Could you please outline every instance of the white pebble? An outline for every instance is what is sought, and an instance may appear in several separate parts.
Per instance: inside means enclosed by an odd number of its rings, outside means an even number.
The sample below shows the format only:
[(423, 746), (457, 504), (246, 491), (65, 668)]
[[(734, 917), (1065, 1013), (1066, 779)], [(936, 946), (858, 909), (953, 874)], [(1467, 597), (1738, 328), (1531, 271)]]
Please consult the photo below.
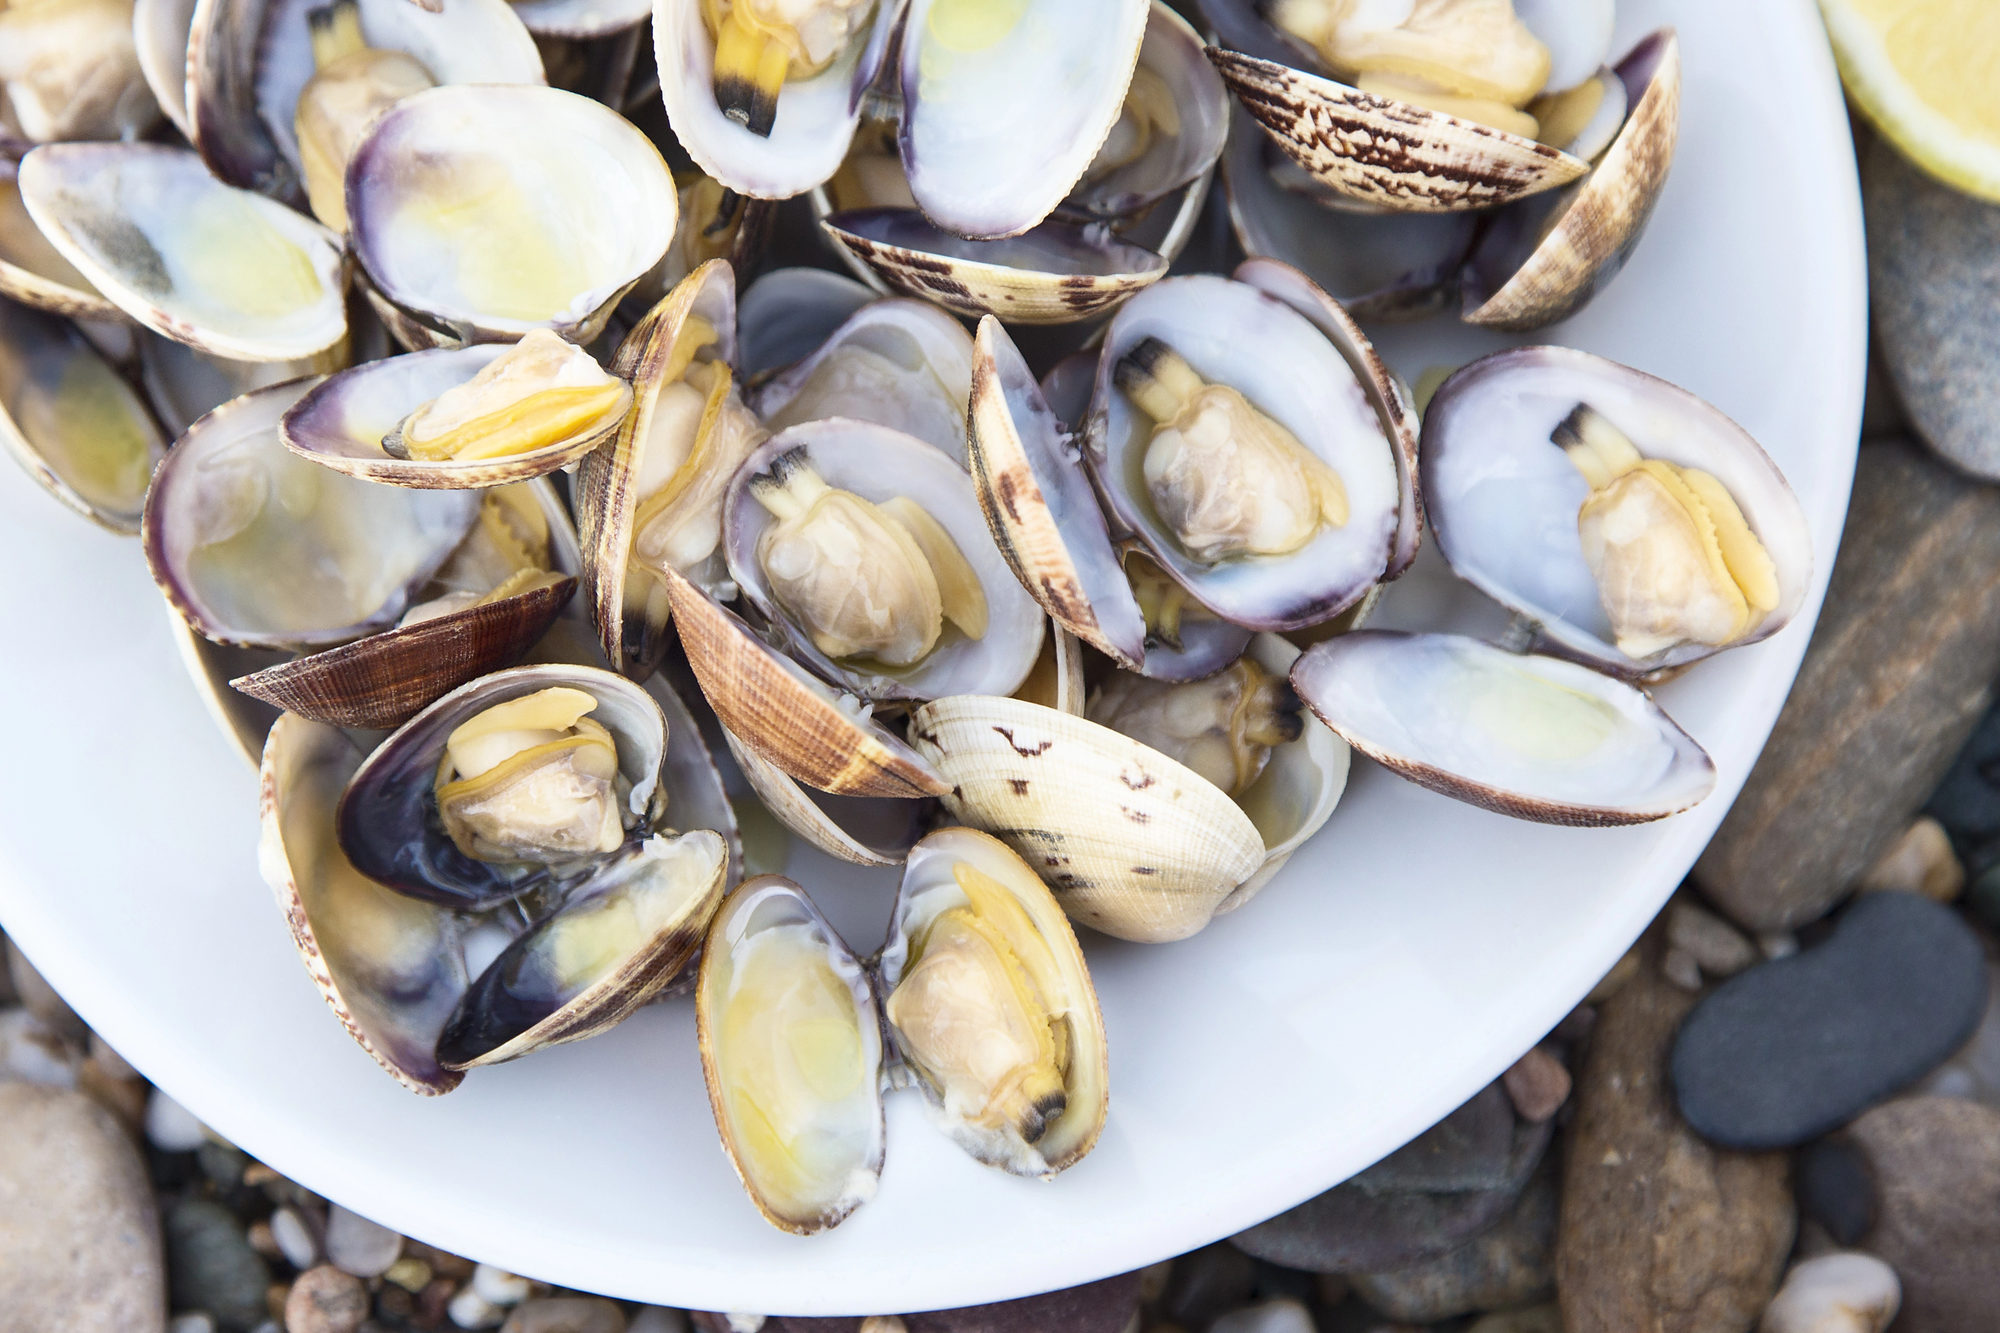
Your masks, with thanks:
[(485, 1299), (469, 1284), (456, 1293), (448, 1304), (447, 1313), (452, 1323), (460, 1328), (476, 1330), (498, 1327), (503, 1321), (507, 1311)]
[(149, 1142), (163, 1151), (172, 1152), (194, 1151), (208, 1138), (206, 1126), (190, 1112), (156, 1086), (149, 1096), (145, 1116), (145, 1133)]
[(531, 1290), (528, 1280), (499, 1268), (482, 1263), (476, 1266), (471, 1279), (471, 1289), (478, 1292), (484, 1300), (498, 1306), (514, 1306), (526, 1300)]
[(56, 1032), (24, 1007), (0, 1011), (0, 1081), (18, 1081), (72, 1089), (76, 1083), (79, 1061), (76, 1054)]
[(1719, 916), (1683, 898), (1674, 902), (1668, 912), (1667, 935), (1670, 945), (1691, 955), (1705, 973), (1717, 977), (1727, 977), (1742, 971), (1758, 960), (1757, 949), (1737, 929)]
[(649, 1306), (640, 1309), (634, 1314), (628, 1324), (627, 1333), (688, 1333), (689, 1325), (686, 1314), (682, 1310), (665, 1307)]
[(1882, 1333), (1894, 1319), (1900, 1306), (1900, 1283), (1892, 1267), (1875, 1256), (1858, 1252), (1836, 1252), (1801, 1262), (1792, 1268), (1759, 1325), (1760, 1333)]
[(203, 1311), (175, 1316), (167, 1323), (167, 1333), (216, 1333), (216, 1326), (212, 1317)]
[(318, 1243), (308, 1225), (295, 1209), (285, 1207), (273, 1212), (269, 1223), (273, 1239), (287, 1263), (302, 1272), (315, 1266), (320, 1258)]
[(328, 1261), (342, 1270), (358, 1277), (373, 1278), (385, 1273), (401, 1255), (403, 1236), (336, 1204), (330, 1208), (326, 1229), (325, 1248)]
[(1210, 1333), (1316, 1333), (1316, 1324), (1305, 1306), (1295, 1300), (1277, 1299), (1235, 1310), (1215, 1320), (1210, 1327)]

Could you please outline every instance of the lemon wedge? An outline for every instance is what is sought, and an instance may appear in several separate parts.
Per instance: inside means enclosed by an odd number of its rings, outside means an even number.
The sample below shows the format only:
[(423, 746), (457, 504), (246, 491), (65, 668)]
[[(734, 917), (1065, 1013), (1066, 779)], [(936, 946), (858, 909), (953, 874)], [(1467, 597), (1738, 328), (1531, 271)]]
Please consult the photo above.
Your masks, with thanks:
[(1846, 90), (1863, 113), (1913, 161), (1955, 188), (2000, 203), (2000, 79), (1994, 78), (1993, 53), (2000, 48), (2000, 6), (1989, 0), (1819, 0)]

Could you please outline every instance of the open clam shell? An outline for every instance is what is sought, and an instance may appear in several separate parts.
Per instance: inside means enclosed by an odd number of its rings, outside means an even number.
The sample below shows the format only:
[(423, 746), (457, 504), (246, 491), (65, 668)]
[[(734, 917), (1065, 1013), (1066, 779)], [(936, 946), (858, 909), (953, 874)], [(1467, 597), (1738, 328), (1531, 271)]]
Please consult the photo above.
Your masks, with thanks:
[(846, 320), (876, 298), (875, 293), (852, 279), (819, 268), (788, 267), (765, 272), (742, 292), (738, 305), (739, 368), (746, 379), (754, 383), (764, 376), (797, 363), (821, 346)]
[[(947, 828), (927, 836), (910, 851), (878, 967), (890, 1036), (948, 1134), (977, 1161), (1020, 1175), (1048, 1179), (1080, 1160), (1098, 1142), (1110, 1100), (1108, 1058), (1102, 1017), (1082, 952), (1061, 906), (1027, 864), (999, 840), (971, 828)], [(966, 1039), (955, 1025), (975, 1019), (971, 997), (942, 979), (962, 964), (963, 955), (944, 959), (940, 980), (924, 978), (925, 946), (935, 924), (948, 912), (976, 916), (990, 939), (997, 936), (1030, 983), (1036, 1004), (1051, 1029), (1061, 1028), (1057, 1061), (1063, 1105), (1053, 1114), (1030, 1113), (1035, 1137), (1026, 1138), (1017, 1117), (1004, 1115), (997, 1106), (965, 1104), (985, 1089), (961, 1089), (951, 1077), (938, 1078), (923, 1057), (932, 1044), (950, 1049)], [(959, 876), (974, 871), (985, 894), (1002, 894), (1005, 901), (986, 903), (968, 895)], [(955, 1012), (939, 1016), (926, 1002), (939, 994)], [(1020, 1040), (1011, 1025), (984, 1018), (997, 1031)]]
[(657, 996), (693, 957), (724, 892), (729, 857), (726, 839), (712, 830), (698, 829), (680, 834), (654, 834), (621, 850), (511, 944), (476, 978), (439, 1035), (438, 1059), (452, 1069), (505, 1062), (554, 1044), (587, 1038), (605, 1031)]
[(152, 574), (169, 601), (205, 638), (241, 646), (308, 647), (341, 643), (396, 623), (418, 590), (459, 545), (477, 516), (477, 494), (374, 486), (307, 463), (282, 447), (278, 419), (315, 381), (300, 380), (252, 392), (221, 406), (191, 426), (159, 465), (147, 497), (141, 535)]
[(1359, 750), (1427, 789), (1513, 817), (1574, 826), (1622, 825), (1662, 818), (1698, 804), (1715, 786), (1715, 767), (1700, 747), (1640, 690), (1570, 661), (1513, 654), (1464, 636), (1358, 631), (1310, 648), (1292, 668), (1293, 687), (1318, 716)]
[(881, 1088), (884, 1053), (878, 1006), (867, 971), (795, 882), (768, 874), (746, 881), (725, 900), (710, 925), (696, 991), (697, 1032), (708, 1096), (725, 1151), (755, 1205), (774, 1226), (808, 1235), (836, 1225), (874, 1194), (886, 1150)]
[(1630, 437), (1641, 456), (1707, 472), (1721, 483), (1772, 560), (1778, 589), (1776, 606), (1729, 647), (1760, 641), (1781, 629), (1804, 603), (1811, 581), (1812, 543), (1801, 506), (1779, 469), (1749, 434), (1714, 407), (1664, 380), (1582, 351), (1556, 347), (1520, 347), (1492, 354), (1463, 367), (1441, 386), (1426, 411), (1422, 435), (1423, 489), (1438, 549), (1460, 577), (1535, 624), (1540, 644), (1624, 676), (1645, 676), (1686, 665), (1721, 650), (1718, 646), (1683, 640), (1640, 658), (1620, 650), (1579, 535), (1579, 511), (1592, 490), (1550, 435), (1579, 404), (1588, 404)]
[(786, 774), (821, 791), (844, 795), (910, 798), (939, 795), (950, 787), (940, 772), (901, 739), (868, 716), (864, 705), (835, 691), (762, 642), (741, 619), (709, 598), (685, 578), (670, 573), (665, 580), (682, 645), (706, 699), (730, 733)]
[(346, 1030), (384, 1069), (410, 1090), (426, 1096), (451, 1091), (462, 1077), (437, 1060), (436, 1042), (467, 988), (462, 919), (455, 913), (393, 891), (356, 872), (341, 850), (334, 832), (336, 802), (364, 753), (346, 732), (287, 714), (272, 727), (262, 760), (260, 870), (275, 894), (307, 971)]
[(783, 825), (829, 855), (859, 865), (891, 866), (900, 864), (919, 836), (933, 805), (923, 800), (834, 795), (807, 788), (726, 729), (722, 730), (729, 749), (755, 794)]
[(926, 703), (912, 714), (911, 741), (950, 783), (944, 806), (955, 819), (998, 835), (1044, 878), (1071, 919), (1120, 938), (1153, 943), (1184, 938), (1200, 931), (1231, 892), (1258, 873), (1267, 851), (1255, 824), (1223, 791), (1164, 754), (1094, 722), (1016, 699), (958, 696)]
[(464, 607), (240, 676), (228, 682), (236, 691), (321, 722), (349, 728), (390, 729), (401, 725), (430, 703), (471, 680), (515, 663), (536, 645), (573, 596), (580, 559), (565, 508), (549, 482), (526, 483), (549, 528), (551, 563), (557, 573), (570, 576), (483, 604)]
[(651, 833), (667, 801), (661, 778), (667, 740), (660, 704), (625, 678), (591, 667), (552, 664), (517, 667), (479, 678), (435, 701), (396, 731), (364, 760), (341, 796), (338, 820), (340, 845), (359, 871), (408, 895), (468, 910), (483, 910), (532, 889), (588, 873), (597, 863), (585, 863), (558, 875), (547, 866), (524, 862), (479, 860), (463, 852), (445, 830), (437, 812), (435, 785), (448, 738), (459, 725), (492, 706), (554, 687), (583, 690), (597, 702), (589, 717), (609, 732), (616, 750), (624, 821), (637, 839)]
[(135, 52), (141, 73), (164, 115), (186, 139), (194, 139), (187, 104), (187, 55), (196, 0), (134, 0), (133, 13)]
[[(704, 465), (698, 447), (671, 463), (655, 455), (682, 442), (664, 433), (673, 421), (662, 409), (661, 394), (684, 378), (687, 367), (703, 360), (732, 363), (737, 349), (734, 273), (726, 261), (713, 260), (696, 269), (646, 315), (621, 344), (613, 368), (633, 384), (633, 402), (610, 445), (587, 453), (578, 468), (575, 490), (584, 563), (584, 596), (612, 667), (640, 679), (653, 671), (666, 651), (670, 606), (649, 565), (637, 564), (633, 545), (643, 490), (650, 476), (663, 488), (673, 486), (686, 469)], [(722, 521), (718, 506), (712, 519), (716, 548), (686, 572), (706, 590), (723, 591), (727, 573), (720, 551)], [(699, 321), (715, 334), (713, 341), (681, 357), (691, 321)]]
[(960, 322), (929, 303), (903, 299), (872, 301), (844, 321), (806, 358), (761, 384), (748, 403), (774, 432), (802, 422), (841, 417), (885, 426), (926, 441), (961, 462), (965, 455), (967, 401), (973, 361), (973, 343)]
[(17, 163), (0, 156), (0, 297), (73, 319), (123, 321), (124, 313), (97, 292), (83, 275), (44, 236), (28, 212), (20, 194)]
[(1546, 204), (1534, 200), (1495, 218), (1473, 252), (1466, 274), (1464, 320), (1479, 325), (1518, 331), (1538, 328), (1567, 317), (1587, 303), (1621, 268), (1641, 236), (1671, 166), (1678, 135), (1681, 73), (1677, 35), (1670, 27), (1648, 35), (1615, 69), (1632, 110), (1589, 174)]
[[(772, 437), (743, 462), (725, 499), (725, 545), (730, 571), (745, 600), (778, 629), (797, 660), (826, 679), (869, 699), (926, 699), (952, 694), (1010, 694), (1027, 677), (1040, 651), (1046, 619), (1017, 581), (994, 543), (969, 477), (949, 456), (919, 440), (884, 427), (837, 419), (796, 425)], [(801, 466), (810, 467), (827, 485), (877, 505), (901, 498), (916, 502), (955, 545), (978, 582), (987, 620), (984, 636), (974, 639), (949, 626), (924, 656), (903, 669), (827, 656), (781, 602), (761, 554), (762, 538), (776, 521), (757, 497), (756, 488), (765, 481), (784, 478)]]
[(902, 0), (878, 0), (873, 19), (824, 70), (810, 78), (787, 80), (778, 99), (776, 117), (768, 136), (759, 136), (723, 113), (714, 94), (714, 44), (702, 17), (703, 0), (654, 0), (652, 29), (661, 96), (673, 131), (696, 165), (726, 187), (753, 198), (784, 199), (803, 193), (826, 180), (839, 166), (860, 118), (863, 95), (880, 70), (903, 5)]
[[(1138, 536), (1161, 567), (1221, 619), (1254, 629), (1291, 630), (1330, 619), (1358, 601), (1414, 543), (1413, 503), (1400, 470), (1397, 421), (1383, 410), (1401, 406), (1350, 364), (1348, 348), (1360, 334), (1305, 298), (1314, 290), (1300, 275), (1287, 280), (1289, 290), (1341, 335), (1339, 344), (1289, 301), (1248, 283), (1202, 274), (1167, 279), (1127, 304), (1106, 330), (1085, 453), (1112, 519)], [(1154, 425), (1112, 381), (1120, 358), (1147, 338), (1156, 338), (1184, 358), (1205, 381), (1233, 387), (1339, 474), (1349, 502), (1349, 519), (1339, 526), (1323, 526), (1301, 547), (1283, 556), (1203, 562), (1187, 551), (1154, 510), (1142, 473)], [(1280, 266), (1250, 271), (1277, 285)]]
[(19, 187), (28, 212), (46, 238), (104, 297), (146, 328), (216, 355), (243, 361), (282, 361), (311, 356), (338, 343), (346, 333), (344, 260), (330, 233), (281, 203), (217, 182), (198, 157), (188, 151), (150, 144), (70, 143), (39, 147), (20, 162)]
[(968, 462), (980, 504), (1000, 553), (1028, 593), (1063, 628), (1126, 667), (1136, 669), (1146, 656), (1146, 627), (1080, 457), (1080, 448), (1048, 405), (1024, 360), (998, 321), (988, 315), (980, 321), (967, 427)]
[(288, 655), (274, 649), (249, 649), (216, 644), (197, 633), (173, 607), (163, 607), (176, 651), (204, 708), (222, 736), (241, 754), (253, 771), (258, 769), (266, 740), (282, 710), (228, 688), (230, 679), (287, 661)]
[(674, 239), (678, 202), (672, 178), (652, 141), (623, 118), (593, 100), (546, 87), (462, 85), (433, 88), (404, 99), (377, 118), (349, 164), (345, 191), (352, 247), (379, 295), (432, 331), (435, 345), (515, 340), (534, 328), (549, 328), (573, 342), (587, 343), (601, 332), (619, 298), (659, 262)]
[[(509, 349), (504, 345), (486, 344), (457, 349), (433, 349), (367, 363), (332, 375), (309, 391), (282, 419), (281, 432), (286, 446), (301, 456), (351, 476), (392, 485), (437, 489), (479, 489), (538, 477), (572, 464), (610, 437), (625, 417), (623, 408), (530, 452), (483, 460), (397, 458), (384, 451), (383, 439), (414, 410), (472, 378)], [(629, 389), (622, 400), (629, 407)]]
[(899, 293), (935, 302), (971, 318), (990, 313), (1009, 323), (1044, 324), (1072, 323), (1102, 314), (1158, 280), (1168, 269), (1165, 257), (1115, 238), (1107, 231), (1051, 219), (1003, 240), (968, 240), (941, 229), (916, 210), (885, 208), (836, 213), (821, 221), (825, 233)]
[(340, 344), (312, 357), (280, 362), (249, 362), (217, 357), (174, 340), (149, 335), (139, 340), (139, 378), (150, 405), (166, 429), (177, 437), (197, 420), (220, 405), (255, 390), (339, 369), (348, 364), (348, 344)]
[(966, 24), (948, 0), (910, 0), (899, 56), (904, 111), (900, 133), (901, 156), (916, 204), (940, 227), (962, 236), (989, 239), (1016, 235), (1038, 224), (1069, 194), (1120, 116), (1148, 24), (1149, 0), (1111, 0), (1079, 7), (1068, 0), (1027, 0), (1006, 10), (1010, 24), (990, 16), (975, 35), (957, 31)]
[(0, 298), (0, 444), (34, 479), (65, 505), (117, 533), (137, 534), (152, 472), (166, 451), (166, 439), (141, 399), (75, 327), (61, 318)]

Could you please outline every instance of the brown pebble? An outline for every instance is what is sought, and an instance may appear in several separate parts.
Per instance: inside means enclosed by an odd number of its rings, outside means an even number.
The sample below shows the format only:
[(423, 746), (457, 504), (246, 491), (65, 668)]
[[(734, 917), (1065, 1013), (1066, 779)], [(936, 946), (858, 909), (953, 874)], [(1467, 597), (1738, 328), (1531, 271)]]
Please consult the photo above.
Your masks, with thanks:
[(267, 1285), (265, 1295), (266, 1314), (273, 1320), (284, 1320), (289, 1294), (289, 1285), (283, 1282), (274, 1282)]
[(279, 1310), (287, 1333), (355, 1333), (369, 1314), (369, 1299), (366, 1283), (330, 1265), (322, 1264), (306, 1271), (292, 1285)]
[(282, 1258), (282, 1250), (278, 1245), (269, 1222), (261, 1220), (251, 1224), (247, 1232), (247, 1238), (252, 1248), (267, 1258)]
[(113, 1113), (125, 1129), (137, 1140), (143, 1140), (143, 1129), (149, 1086), (143, 1079), (120, 1076), (117, 1072), (94, 1059), (86, 1059), (77, 1068), (77, 1090), (84, 1093)]
[(570, 1296), (531, 1299), (515, 1307), (502, 1326), (501, 1333), (625, 1333), (626, 1319), (619, 1307), (608, 1300), (596, 1297)]
[(428, 1264), (436, 1276), (461, 1281), (471, 1278), (476, 1266), (473, 1261), (412, 1239), (406, 1238), (403, 1252), (405, 1257), (419, 1259)]
[(377, 1312), (382, 1318), (393, 1321), (408, 1320), (416, 1313), (418, 1302), (417, 1296), (400, 1287), (386, 1284), (375, 1293), (374, 1299)]
[(1346, 1274), (1316, 1274), (1316, 1292), (1319, 1302), (1329, 1308), (1336, 1307), (1347, 1301), (1352, 1292), (1351, 1284)]
[(897, 1315), (873, 1315), (863, 1319), (857, 1333), (907, 1333), (907, 1324)]
[(1538, 1124), (1553, 1117), (1567, 1099), (1571, 1089), (1571, 1076), (1564, 1064), (1542, 1046), (1532, 1048), (1503, 1074), (1503, 1084), (1518, 1114), (1526, 1121)]
[(1966, 872), (1954, 853), (1948, 833), (1936, 819), (1927, 815), (1918, 817), (1862, 876), (1858, 886), (1861, 891), (1894, 891), (1915, 892), (1947, 904), (1957, 899), (1965, 886)]
[(440, 1327), (445, 1321), (449, 1304), (458, 1289), (458, 1282), (440, 1276), (427, 1285), (416, 1299), (416, 1313), (411, 1321), (426, 1330)]

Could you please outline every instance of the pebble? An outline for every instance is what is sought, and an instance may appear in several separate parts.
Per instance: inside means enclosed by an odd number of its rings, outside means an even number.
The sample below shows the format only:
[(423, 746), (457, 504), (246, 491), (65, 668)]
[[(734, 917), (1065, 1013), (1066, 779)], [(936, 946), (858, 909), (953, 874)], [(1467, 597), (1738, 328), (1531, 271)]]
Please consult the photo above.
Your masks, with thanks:
[(216, 1333), (216, 1326), (213, 1318), (204, 1312), (193, 1312), (173, 1316), (166, 1325), (167, 1333)]
[(1965, 885), (1965, 870), (1953, 850), (1948, 832), (1934, 816), (1920, 815), (1862, 877), (1858, 887), (1863, 891), (1898, 891), (1919, 893), (1936, 901), (1949, 903), (1958, 898)]
[(0, 1324), (10, 1329), (75, 1333), (156, 1333), (165, 1326), (166, 1299), (158, 1220), (145, 1168), (133, 1144), (110, 1113), (81, 1093), (25, 1083), (0, 1083), (0, 1278)]
[(1210, 1326), (1209, 1333), (1316, 1333), (1316, 1326), (1310, 1311), (1296, 1300), (1280, 1299), (1238, 1309), (1219, 1318)]
[(1956, 854), (1973, 872), (1993, 862), (1988, 848), (2000, 837), (2000, 703), (1988, 710), (1964, 744), (1925, 806), (1926, 813), (1938, 820), (1950, 838)]
[(1401, 1266), (1443, 1253), (1497, 1222), (1516, 1201), (1548, 1144), (1552, 1125), (1529, 1123), (1518, 1118), (1500, 1082), (1494, 1082), (1421, 1136), (1341, 1185), (1231, 1238), (1231, 1244), (1272, 1263), (1313, 1272), (1372, 1271)]
[(403, 1236), (336, 1204), (330, 1207), (325, 1230), (324, 1247), (327, 1260), (344, 1271), (362, 1278), (373, 1278), (385, 1273), (396, 1261), (402, 1252)]
[(78, 1082), (81, 1062), (76, 1049), (26, 1007), (0, 1011), (0, 1081), (17, 1081), (64, 1089), (75, 1088)]
[(1768, 931), (1758, 933), (1756, 940), (1758, 948), (1766, 959), (1786, 957), (1798, 952), (1800, 946), (1797, 936), (1789, 931)]
[(1792, 1146), (1820, 1136), (1932, 1071), (1971, 1037), (1988, 999), (1988, 971), (1978, 939), (1953, 910), (1917, 894), (1889, 893), (1864, 896), (1846, 911), (1825, 942), (1788, 958), (1767, 962), (1719, 986), (1689, 1015), (1674, 1046), (1672, 1073), (1681, 1113), (1700, 1134), (1721, 1146), (1755, 1150)]
[(1256, 1290), (1256, 1264), (1249, 1254), (1233, 1245), (1218, 1242), (1173, 1259), (1171, 1269), (1157, 1304), (1161, 1316), (1169, 1322), (1201, 1327), (1226, 1311), (1249, 1301)]
[(190, 1152), (199, 1147), (208, 1137), (206, 1126), (196, 1117), (156, 1086), (149, 1097), (145, 1115), (145, 1132), (148, 1143), (165, 1152)]
[(1553, 1171), (1545, 1166), (1532, 1180), (1511, 1212), (1493, 1227), (1445, 1254), (1389, 1271), (1351, 1274), (1355, 1292), (1383, 1315), (1410, 1322), (1427, 1323), (1479, 1311), (1517, 1306), (1552, 1295), (1554, 1245), (1558, 1203)]
[(406, 1255), (390, 1267), (384, 1275), (386, 1281), (413, 1293), (421, 1292), (433, 1279), (434, 1274), (430, 1265), (422, 1260)]
[(1668, 908), (1666, 926), (1668, 945), (1693, 957), (1703, 973), (1718, 978), (1733, 976), (1759, 961), (1759, 955), (1753, 943), (1722, 918), (1683, 897), (1675, 900)]
[(862, 1319), (856, 1333), (907, 1333), (907, 1324), (897, 1315), (872, 1315)]
[(1072, 1333), (1123, 1333), (1139, 1317), (1138, 1273), (1129, 1273), (1083, 1285), (1016, 1300), (980, 1306), (902, 1315), (909, 1333)]
[(1902, 442), (1875, 441), (1862, 444), (1845, 530), (1825, 605), (1792, 692), (1747, 783), (1693, 871), (1708, 901), (1738, 925), (1753, 931), (1793, 929), (1822, 916), (1909, 826), (1992, 699), (1992, 683), (2000, 674), (2000, 490), (1978, 484)]
[(1502, 1075), (1503, 1085), (1519, 1116), (1528, 1123), (1539, 1123), (1551, 1119), (1568, 1098), (1572, 1084), (1571, 1076), (1562, 1062), (1541, 1045), (1532, 1048)]
[(291, 1286), (284, 1305), (284, 1317), (287, 1333), (354, 1333), (368, 1316), (370, 1305), (367, 1286), (361, 1279), (330, 1265), (321, 1265), (304, 1271)]
[(502, 1327), (502, 1333), (627, 1333), (626, 1319), (619, 1307), (610, 1301), (598, 1297), (566, 1296), (528, 1300), (514, 1307)]
[(2000, 933), (2000, 860), (1982, 869), (1971, 881), (1964, 897), (1964, 907), (1969, 915), (1991, 932)]
[(678, 1309), (646, 1305), (633, 1314), (628, 1324), (627, 1333), (688, 1333), (689, 1326), (686, 1314)]
[(1803, 1215), (1819, 1224), (1833, 1242), (1842, 1246), (1859, 1245), (1872, 1229), (1876, 1219), (1876, 1189), (1872, 1169), (1865, 1154), (1852, 1141), (1836, 1137), (1821, 1140), (1806, 1147), (1799, 1155), (1795, 1172), (1795, 1188)]
[(188, 1197), (175, 1200), (164, 1211), (164, 1231), (174, 1305), (178, 1308), (206, 1310), (224, 1330), (249, 1330), (262, 1322), (266, 1314), (266, 1291), (271, 1279), (266, 1261), (249, 1245), (244, 1225), (226, 1207), (207, 1199)]
[(1524, 1309), (1486, 1314), (1468, 1327), (1465, 1333), (1565, 1333), (1560, 1306), (1552, 1302)]
[(485, 1299), (496, 1305), (511, 1306), (526, 1300), (532, 1291), (529, 1280), (492, 1265), (478, 1264), (471, 1275), (471, 1287)]
[(1948, 1060), (1930, 1075), (1916, 1090), (1931, 1095), (1961, 1097), (1981, 1101), (2000, 1108), (2000, 970), (1989, 969), (1988, 1000), (1974, 1035)]
[(1669, 948), (1664, 955), (1661, 966), (1662, 975), (1670, 982), (1681, 989), (1692, 993), (1699, 993), (1704, 985), (1699, 961), (1695, 956), (1680, 948)]
[(1991, 372), (2000, 359), (2000, 208), (1955, 191), (1912, 165), (1887, 142), (1878, 140), (1862, 155), (1861, 172), (1869, 245), (1871, 315), (1886, 365), (1907, 417), (1935, 451), (1968, 471), (1987, 478), (2000, 478), (2000, 436), (1993, 428), (2000, 415), (2000, 389)]
[(1600, 1003), (1614, 994), (1635, 976), (1641, 963), (1637, 949), (1626, 952), (1599, 981), (1586, 998), (1584, 1004), (1593, 1005)]
[(1667, 1055), (1675, 1030), (1695, 1000), (1666, 982), (1650, 964), (1603, 1007), (1588, 1051), (1578, 1071), (1562, 1182), (1556, 1254), (1556, 1280), (1566, 1333), (1711, 1333), (1748, 1329), (1774, 1292), (1794, 1235), (1795, 1216), (1784, 1155), (1720, 1152), (1697, 1138), (1676, 1116), (1666, 1082)]
[(1876, 1222), (1865, 1238), (1865, 1248), (1890, 1265), (1901, 1279), (1903, 1308), (1897, 1326), (1915, 1333), (1993, 1333), (1995, 1311), (2000, 1311), (2000, 1205), (2000, 1112), (1975, 1102), (1915, 1096), (1889, 1102), (1860, 1117), (1841, 1134), (1867, 1157), (1877, 1190)]
[(1760, 1333), (1884, 1333), (1897, 1314), (1900, 1303), (1900, 1285), (1895, 1271), (1880, 1259), (1868, 1254), (1847, 1252), (1824, 1255), (1794, 1265), (1759, 1325)]
[(467, 1285), (450, 1298), (447, 1312), (452, 1323), (460, 1328), (476, 1330), (498, 1327), (506, 1317), (505, 1309), (487, 1300), (471, 1287)]
[(313, 1268), (321, 1257), (318, 1242), (311, 1228), (298, 1211), (290, 1207), (283, 1207), (272, 1213), (269, 1224), (273, 1240), (282, 1256), (292, 1267), (301, 1271)]

